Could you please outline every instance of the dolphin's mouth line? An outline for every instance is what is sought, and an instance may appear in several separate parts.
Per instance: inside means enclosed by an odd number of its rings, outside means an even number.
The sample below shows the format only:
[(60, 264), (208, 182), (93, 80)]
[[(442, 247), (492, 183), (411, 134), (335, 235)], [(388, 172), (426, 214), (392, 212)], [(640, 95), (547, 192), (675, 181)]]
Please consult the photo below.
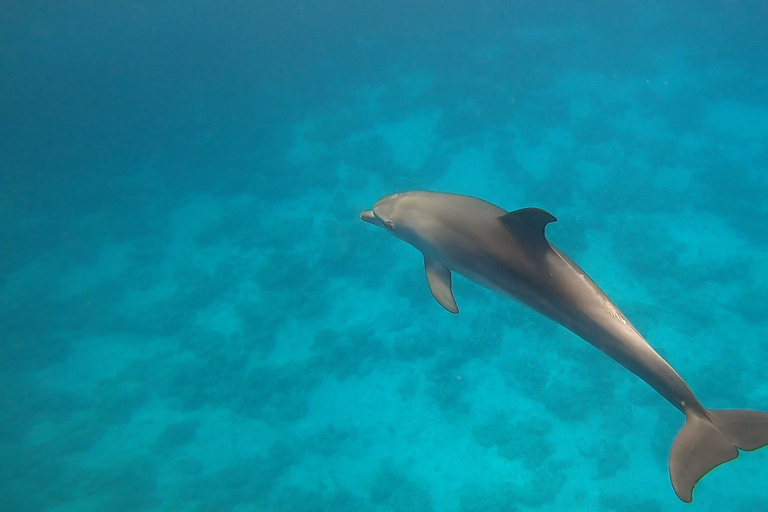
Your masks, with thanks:
[(380, 226), (382, 225), (380, 220), (375, 214), (372, 210), (365, 210), (359, 214), (360, 219), (366, 222), (375, 225)]

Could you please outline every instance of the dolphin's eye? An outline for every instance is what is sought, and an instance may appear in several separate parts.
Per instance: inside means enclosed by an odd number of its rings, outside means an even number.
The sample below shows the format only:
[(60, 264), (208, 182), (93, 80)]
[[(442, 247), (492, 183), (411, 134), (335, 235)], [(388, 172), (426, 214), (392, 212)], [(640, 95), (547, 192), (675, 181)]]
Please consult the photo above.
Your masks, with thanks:
[(393, 230), (394, 228), (394, 224), (391, 220), (387, 220), (383, 222), (388, 230)]

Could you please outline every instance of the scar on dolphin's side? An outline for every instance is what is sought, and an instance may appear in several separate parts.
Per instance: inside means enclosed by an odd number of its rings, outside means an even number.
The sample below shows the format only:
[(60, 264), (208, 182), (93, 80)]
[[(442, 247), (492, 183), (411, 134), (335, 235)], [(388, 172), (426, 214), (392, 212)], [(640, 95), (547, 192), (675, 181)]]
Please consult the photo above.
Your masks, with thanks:
[(428, 284), (433, 297), (447, 310), (455, 314), (459, 311), (453, 295), (451, 279), (453, 271), (483, 286), (517, 300), (565, 327), (615, 360), (647, 383), (686, 416), (685, 424), (673, 442), (669, 458), (669, 474), (675, 493), (684, 502), (691, 503), (693, 488), (702, 477), (716, 466), (736, 458), (740, 450), (753, 451), (768, 444), (768, 413), (754, 410), (714, 410), (705, 408), (678, 374), (647, 342), (609, 298), (580, 267), (548, 241), (545, 235), (546, 225), (557, 220), (550, 213), (534, 207), (510, 212), (483, 200), (469, 196), (420, 191), (389, 195), (379, 200), (372, 209), (360, 213), (361, 220), (382, 228), (418, 249), (423, 255)]

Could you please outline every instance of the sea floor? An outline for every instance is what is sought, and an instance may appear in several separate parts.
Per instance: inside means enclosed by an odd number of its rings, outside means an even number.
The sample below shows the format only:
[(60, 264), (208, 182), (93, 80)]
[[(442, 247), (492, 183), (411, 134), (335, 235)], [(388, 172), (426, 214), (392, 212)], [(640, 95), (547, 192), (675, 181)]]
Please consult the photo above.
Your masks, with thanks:
[[(5, 214), (7, 238), (27, 241), (5, 260), (0, 286), (4, 339), (0, 356), (0, 509), (62, 512), (89, 510), (266, 511), (493, 511), (564, 510), (669, 511), (687, 509), (675, 496), (668, 479), (667, 456), (684, 418), (649, 387), (576, 336), (516, 304), (457, 277), (454, 283), (461, 315), (449, 315), (430, 297), (419, 253), (356, 217), (380, 197), (397, 191), (427, 189), (476, 195), (508, 209), (537, 205), (560, 219), (547, 228), (549, 238), (588, 272), (710, 408), (768, 408), (768, 291), (766, 176), (768, 105), (721, 93), (740, 70), (689, 68), (684, 55), (673, 52), (647, 71), (614, 76), (578, 69), (561, 73), (533, 94), (486, 96), (495, 106), (440, 93), (443, 77), (411, 70), (375, 87), (359, 87), (349, 103), (290, 123), (286, 146), (267, 162), (245, 153), (230, 160), (240, 187), (216, 187), (216, 172), (226, 181), (233, 170), (211, 169), (203, 187), (184, 187), (168, 180), (164, 165), (173, 155), (119, 173), (102, 203), (64, 217)], [(756, 452), (715, 470), (695, 488), (695, 510), (757, 510), (768, 501), (768, 452)], [(477, 79), (475, 89), (492, 92), (494, 84)]]

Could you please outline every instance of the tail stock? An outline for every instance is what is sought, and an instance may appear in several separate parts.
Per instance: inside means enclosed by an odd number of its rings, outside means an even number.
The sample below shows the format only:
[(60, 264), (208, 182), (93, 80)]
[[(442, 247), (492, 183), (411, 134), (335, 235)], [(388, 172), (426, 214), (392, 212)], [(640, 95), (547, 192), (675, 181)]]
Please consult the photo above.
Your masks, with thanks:
[(705, 414), (687, 408), (685, 424), (675, 439), (671, 450), (669, 462), (670, 477), (677, 496), (686, 503), (691, 503), (693, 488), (702, 477), (715, 467), (738, 457), (739, 449), (749, 451), (768, 445), (768, 413), (750, 410), (705, 410)]

